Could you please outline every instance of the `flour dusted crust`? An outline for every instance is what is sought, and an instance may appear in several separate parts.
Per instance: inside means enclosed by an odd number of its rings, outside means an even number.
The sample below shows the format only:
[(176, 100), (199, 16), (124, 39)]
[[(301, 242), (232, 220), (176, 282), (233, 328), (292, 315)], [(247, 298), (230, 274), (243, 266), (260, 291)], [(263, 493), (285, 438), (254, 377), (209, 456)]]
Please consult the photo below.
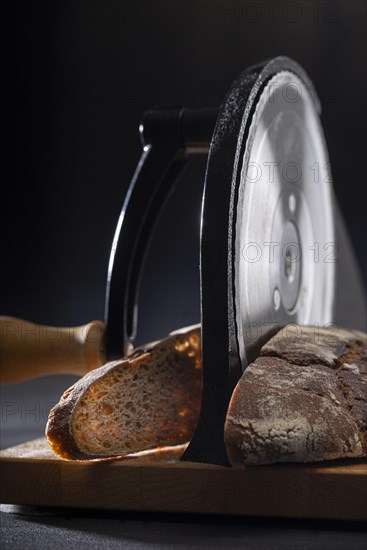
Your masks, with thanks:
[(228, 457), (232, 464), (266, 464), (276, 462), (308, 462), (367, 456), (367, 342), (365, 333), (337, 328), (325, 329), (291, 325), (284, 328), (263, 347), (259, 358), (247, 368), (233, 393), (227, 415), (225, 427), (225, 440)]
[(120, 361), (115, 361), (90, 372), (64, 393), (59, 403), (51, 410), (46, 428), (46, 435), (51, 448), (59, 457), (66, 459), (90, 459), (122, 456), (127, 454), (160, 446), (179, 444), (190, 440), (195, 429), (200, 407), (201, 387), (201, 367), (200, 328), (197, 326), (179, 330), (163, 340), (136, 350), (128, 357)]

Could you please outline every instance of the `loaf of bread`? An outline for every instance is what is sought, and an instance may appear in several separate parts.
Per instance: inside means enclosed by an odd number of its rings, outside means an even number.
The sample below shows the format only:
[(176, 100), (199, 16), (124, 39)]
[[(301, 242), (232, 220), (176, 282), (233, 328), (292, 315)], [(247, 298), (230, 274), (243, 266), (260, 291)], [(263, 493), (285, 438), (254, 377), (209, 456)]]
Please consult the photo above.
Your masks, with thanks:
[(159, 342), (137, 349), (125, 359), (109, 363), (87, 374), (64, 393), (59, 403), (51, 410), (46, 428), (46, 435), (52, 450), (62, 459), (86, 459), (117, 456), (162, 446), (180, 444), (189, 441), (194, 433), (199, 412), (201, 396), (201, 369), (200, 326), (180, 330)]
[(289, 325), (283, 329), (262, 348), (260, 357), (245, 370), (232, 395), (225, 424), (225, 442), (229, 460), (234, 465), (268, 464), (278, 462), (309, 462), (367, 456), (367, 341), (365, 333), (340, 329), (320, 329), (309, 327)]

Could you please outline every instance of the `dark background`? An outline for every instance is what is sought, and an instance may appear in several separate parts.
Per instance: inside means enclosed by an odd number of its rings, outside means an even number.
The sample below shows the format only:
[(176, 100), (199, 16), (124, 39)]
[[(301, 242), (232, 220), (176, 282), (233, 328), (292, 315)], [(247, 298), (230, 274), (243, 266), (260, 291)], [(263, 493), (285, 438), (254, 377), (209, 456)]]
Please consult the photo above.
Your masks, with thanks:
[[(7, 28), (9, 36), (7, 55), (10, 62), (10, 75), (2, 85), (8, 97), (2, 108), (10, 121), (5, 133), (5, 169), (1, 198), (1, 276), (0, 297), (1, 313), (55, 325), (76, 325), (103, 318), (105, 283), (110, 248), (125, 192), (141, 152), (138, 128), (143, 111), (157, 104), (180, 104), (194, 108), (219, 105), (231, 81), (247, 66), (278, 55), (288, 55), (305, 67), (316, 86), (323, 106), (322, 120), (328, 144), (336, 194), (341, 204), (365, 280), (367, 279), (366, 244), (366, 46), (365, 37), (367, 4), (364, 0), (252, 1), (101, 1), (84, 2), (9, 2)], [(160, 223), (146, 267), (141, 298), (139, 342), (158, 338), (174, 328), (199, 321), (199, 285), (198, 258), (200, 202), (205, 162), (198, 157), (189, 167)], [(57, 400), (67, 381), (59, 377), (2, 389), (6, 399), (20, 400), (22, 395), (48, 390), (48, 401)]]

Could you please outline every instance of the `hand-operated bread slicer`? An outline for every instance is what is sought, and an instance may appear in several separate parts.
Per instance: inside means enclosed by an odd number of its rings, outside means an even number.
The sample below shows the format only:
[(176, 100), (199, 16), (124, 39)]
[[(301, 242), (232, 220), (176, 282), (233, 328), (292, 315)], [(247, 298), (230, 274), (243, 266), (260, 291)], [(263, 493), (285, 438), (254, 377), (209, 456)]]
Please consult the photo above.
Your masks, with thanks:
[(106, 305), (107, 332), (106, 339), (107, 352), (112, 356), (122, 356), (121, 335), (125, 346), (133, 339), (136, 323), (137, 293), (143, 256), (154, 221), (180, 171), (190, 155), (209, 149), (202, 208), (200, 265), (203, 378), (202, 409), (196, 433), (183, 459), (226, 463), (223, 436), (224, 421), (232, 387), (260, 345), (281, 325), (289, 323), (326, 325), (335, 321), (348, 326), (347, 307), (341, 316), (336, 309), (336, 277), (345, 277), (355, 284), (350, 300), (354, 303), (352, 325), (363, 324), (363, 293), (344, 231), (336, 227), (335, 208), (327, 150), (319, 119), (320, 105), (312, 84), (302, 68), (289, 58), (280, 57), (245, 70), (232, 85), (219, 112), (208, 110), (194, 112), (179, 108), (154, 110), (146, 113), (141, 128), (144, 151), (126, 198), (114, 240), (117, 244), (111, 255)]
[(351, 247), (334, 199), (327, 150), (319, 118), (320, 104), (312, 84), (303, 69), (290, 58), (279, 57), (245, 70), (233, 83), (220, 109), (189, 110), (182, 108), (160, 108), (146, 112), (140, 128), (144, 149), (126, 196), (117, 227), (110, 259), (106, 298), (106, 323), (105, 342), (106, 356), (110, 359), (122, 357), (135, 337), (139, 283), (146, 250), (158, 215), (190, 155), (208, 153), (202, 208), (200, 265), (203, 380), (201, 413), (196, 432), (182, 459), (227, 465), (223, 437), (225, 417), (231, 393), (244, 368), (254, 358), (262, 343), (283, 325), (290, 323), (324, 326), (333, 323), (365, 329), (364, 293)]

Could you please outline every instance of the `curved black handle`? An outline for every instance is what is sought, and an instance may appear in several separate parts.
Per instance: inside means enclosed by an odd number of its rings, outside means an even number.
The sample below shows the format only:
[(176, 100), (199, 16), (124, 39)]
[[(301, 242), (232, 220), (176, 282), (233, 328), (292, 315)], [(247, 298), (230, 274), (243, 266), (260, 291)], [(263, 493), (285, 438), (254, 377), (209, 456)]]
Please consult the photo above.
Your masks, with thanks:
[(178, 107), (148, 111), (144, 116), (140, 127), (144, 149), (128, 190), (116, 230), (110, 257), (106, 293), (105, 314), (106, 328), (105, 343), (107, 358), (112, 359), (126, 355), (129, 343), (133, 341), (136, 333), (139, 288), (146, 252), (157, 220), (164, 205), (187, 161), (190, 154), (207, 152), (217, 116), (217, 110), (211, 109), (192, 111)]

